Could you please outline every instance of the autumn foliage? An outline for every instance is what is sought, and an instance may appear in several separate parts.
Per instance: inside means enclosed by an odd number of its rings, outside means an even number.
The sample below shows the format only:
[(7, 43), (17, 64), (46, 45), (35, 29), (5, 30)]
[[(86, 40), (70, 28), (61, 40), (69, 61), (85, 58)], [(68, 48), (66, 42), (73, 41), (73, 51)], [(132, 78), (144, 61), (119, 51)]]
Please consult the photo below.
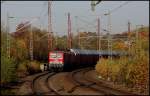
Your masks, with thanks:
[[(121, 57), (118, 59), (113, 59), (111, 60), (110, 58), (106, 59), (102, 58), (98, 61), (96, 66), (95, 68), (96, 70), (103, 79), (107, 80), (108, 78), (115, 83), (124, 84), (128, 87), (137, 91), (140, 93), (144, 94), (148, 94), (149, 90), (149, 45), (148, 47), (149, 43), (148, 38), (149, 38), (148, 33), (148, 31), (145, 31), (144, 35), (140, 36), (143, 38), (138, 39), (138, 43), (137, 41), (132, 47), (131, 45), (130, 56), (127, 56)], [(113, 47), (117, 49), (118, 48), (119, 50), (124, 49), (124, 45), (120, 44), (120, 42), (115, 44), (118, 46)], [(128, 52), (128, 50), (125, 51)], [(148, 35), (145, 35), (146, 34)]]

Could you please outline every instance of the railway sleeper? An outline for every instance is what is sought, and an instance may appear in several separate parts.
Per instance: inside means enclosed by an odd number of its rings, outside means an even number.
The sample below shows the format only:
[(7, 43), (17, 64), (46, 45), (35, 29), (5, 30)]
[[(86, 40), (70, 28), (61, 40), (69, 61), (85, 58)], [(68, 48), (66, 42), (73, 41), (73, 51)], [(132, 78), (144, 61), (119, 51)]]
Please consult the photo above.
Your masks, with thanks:
[(97, 83), (86, 84), (82, 84), (84, 83), (77, 85), (73, 87), (69, 90), (66, 92), (71, 93), (78, 87), (89, 87), (95, 85)]
[(78, 87), (81, 87), (81, 85), (77, 85), (71, 88), (71, 89), (66, 92), (71, 93)]
[(61, 88), (56, 91), (60, 92), (58, 91), (63, 91), (64, 89), (64, 87)]
[(50, 94), (55, 91), (50, 91), (48, 92), (38, 92), (33, 95), (39, 95)]
[(97, 84), (94, 82), (90, 84), (85, 85), (88, 87), (95, 85)]

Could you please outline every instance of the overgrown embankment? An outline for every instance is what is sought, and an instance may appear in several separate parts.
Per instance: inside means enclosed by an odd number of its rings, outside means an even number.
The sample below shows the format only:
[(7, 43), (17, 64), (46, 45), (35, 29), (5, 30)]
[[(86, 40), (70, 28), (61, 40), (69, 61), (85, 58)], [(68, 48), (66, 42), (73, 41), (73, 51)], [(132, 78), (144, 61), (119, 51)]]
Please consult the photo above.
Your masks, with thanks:
[[(102, 58), (98, 61), (96, 66), (95, 68), (98, 73), (103, 79), (108, 80), (108, 79), (114, 82), (115, 83), (121, 84), (125, 85), (125, 86), (143, 94), (148, 94), (149, 90), (149, 32), (148, 30), (144, 32), (139, 32), (139, 38), (134, 42), (130, 48), (130, 52), (127, 48), (126, 51), (131, 55), (129, 56), (120, 57), (119, 59), (112, 59), (110, 58), (106, 59)], [(121, 48), (123, 48), (122, 45)], [(135, 34), (134, 32), (133, 35)], [(115, 48), (117, 48), (116, 46)], [(120, 49), (120, 46), (119, 47)]]

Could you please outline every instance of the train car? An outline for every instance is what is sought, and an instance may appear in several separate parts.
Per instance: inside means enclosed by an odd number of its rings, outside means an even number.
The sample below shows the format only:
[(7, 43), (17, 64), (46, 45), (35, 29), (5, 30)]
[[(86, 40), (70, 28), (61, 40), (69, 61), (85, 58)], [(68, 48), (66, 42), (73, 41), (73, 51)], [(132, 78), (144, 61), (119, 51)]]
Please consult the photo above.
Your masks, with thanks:
[(121, 52), (114, 52), (114, 51), (110, 53), (111, 52), (106, 51), (102, 51), (90, 50), (72, 49), (68, 50), (70, 51), (53, 51), (49, 53), (49, 62), (48, 66), (50, 70), (59, 71), (71, 71), (75, 69), (80, 68), (92, 66), (96, 66), (95, 65), (99, 59), (99, 58), (104, 57), (104, 58), (108, 58), (108, 56), (112, 56), (116, 58), (116, 57), (120, 57), (122, 55), (126, 55)]

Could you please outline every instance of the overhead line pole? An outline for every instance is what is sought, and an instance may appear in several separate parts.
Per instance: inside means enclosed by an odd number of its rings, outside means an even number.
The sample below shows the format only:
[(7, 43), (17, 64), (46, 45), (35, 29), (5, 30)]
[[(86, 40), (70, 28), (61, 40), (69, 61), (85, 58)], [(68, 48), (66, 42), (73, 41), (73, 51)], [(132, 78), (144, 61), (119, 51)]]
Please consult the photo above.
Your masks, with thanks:
[(98, 17), (97, 22), (97, 32), (98, 36), (97, 41), (97, 50), (99, 50), (99, 52), (101, 48), (99, 47), (101, 47), (100, 42), (100, 19)]
[[(140, 26), (143, 30), (143, 25), (136, 25), (136, 50), (137, 48), (136, 52), (137, 54), (141, 52), (141, 40), (140, 42), (141, 36), (139, 34), (138, 26)], [(139, 46), (138, 44), (139, 42)]]
[(31, 62), (33, 59), (33, 36), (32, 27), (32, 23), (30, 26), (30, 54)]
[(7, 32), (6, 30), (7, 34), (7, 38), (6, 36), (7, 40), (7, 55), (9, 59), (10, 57), (10, 40), (9, 27), (9, 14), (7, 12)]
[(129, 54), (131, 51), (130, 45), (131, 41), (130, 43), (131, 37), (131, 33), (130, 28), (131, 24), (129, 20), (128, 23), (128, 40), (129, 46), (128, 44), (129, 48)]
[(72, 39), (71, 41), (72, 37), (71, 34), (72, 36), (71, 31), (71, 24), (70, 13), (68, 13), (68, 48), (71, 49), (72, 45)]
[[(107, 13), (103, 15), (108, 15), (108, 32), (107, 30), (108, 36), (108, 52), (112, 55), (112, 44), (111, 39), (112, 39), (110, 34), (111, 32), (112, 25), (111, 24), (111, 15), (110, 11)], [(111, 57), (109, 56), (112, 61), (112, 56)]]
[(78, 16), (76, 16), (76, 25), (77, 31), (76, 29), (78, 36), (78, 46), (80, 49), (80, 34), (78, 26)]
[(49, 31), (48, 40), (48, 51), (52, 50), (52, 29), (51, 16), (51, 1), (48, 1), (48, 33)]

